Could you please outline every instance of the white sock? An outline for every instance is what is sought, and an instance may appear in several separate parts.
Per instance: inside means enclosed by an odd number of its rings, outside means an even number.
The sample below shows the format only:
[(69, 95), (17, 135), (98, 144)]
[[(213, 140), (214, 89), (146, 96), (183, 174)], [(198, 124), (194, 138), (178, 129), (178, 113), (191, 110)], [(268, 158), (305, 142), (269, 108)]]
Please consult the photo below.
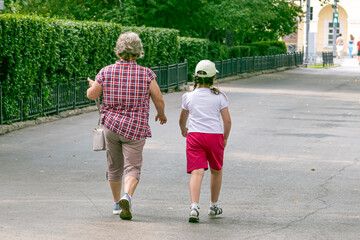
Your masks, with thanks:
[(210, 207), (211, 207), (213, 208), (217, 206), (217, 202), (211, 202), (210, 200)]
[(191, 203), (191, 209), (195, 208), (198, 209), (199, 209), (199, 204), (197, 203)]

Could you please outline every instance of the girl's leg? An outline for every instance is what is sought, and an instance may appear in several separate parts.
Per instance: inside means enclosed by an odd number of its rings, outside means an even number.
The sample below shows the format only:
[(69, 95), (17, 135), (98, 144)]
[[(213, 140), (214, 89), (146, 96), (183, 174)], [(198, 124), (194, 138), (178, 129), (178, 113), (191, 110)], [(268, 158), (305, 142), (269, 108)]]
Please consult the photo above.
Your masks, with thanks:
[(211, 181), (210, 185), (211, 195), (211, 202), (216, 203), (218, 200), (221, 188), (222, 182), (222, 169), (220, 170), (215, 170), (210, 168), (211, 172)]
[(202, 181), (204, 174), (204, 169), (196, 169), (191, 172), (191, 175), (189, 185), (189, 189), (190, 193), (191, 203), (199, 203), (200, 193)]

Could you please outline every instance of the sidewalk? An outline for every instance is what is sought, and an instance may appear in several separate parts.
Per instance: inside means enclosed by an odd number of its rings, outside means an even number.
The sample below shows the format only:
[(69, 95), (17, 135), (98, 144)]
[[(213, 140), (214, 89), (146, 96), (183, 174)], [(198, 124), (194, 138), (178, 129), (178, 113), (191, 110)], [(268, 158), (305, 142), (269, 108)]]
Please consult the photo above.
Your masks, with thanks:
[(360, 67), (359, 63), (357, 59), (357, 56), (353, 56), (353, 58), (348, 57), (350, 56), (346, 56), (340, 59), (336, 58), (334, 58), (334, 64), (337, 64), (343, 67), (355, 67), (360, 69)]

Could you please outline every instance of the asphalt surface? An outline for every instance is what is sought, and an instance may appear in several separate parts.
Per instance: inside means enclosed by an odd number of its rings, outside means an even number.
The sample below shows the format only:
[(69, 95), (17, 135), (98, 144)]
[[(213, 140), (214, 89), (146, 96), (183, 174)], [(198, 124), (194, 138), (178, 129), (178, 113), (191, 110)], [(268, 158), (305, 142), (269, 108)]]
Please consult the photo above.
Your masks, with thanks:
[(0, 136), (0, 239), (221, 239), (360, 239), (360, 152), (359, 148), (360, 132), (360, 68), (356, 63), (350, 66), (322, 69), (301, 68), (222, 83), (218, 85), (229, 97), (233, 126), (225, 153), (223, 185), (219, 203), (225, 212), (218, 219), (208, 219), (207, 212), (209, 201), (209, 172), (205, 173), (200, 202), (200, 224), (188, 223), (189, 205), (188, 181), (189, 177), (186, 173), (185, 142), (178, 127), (178, 119), (181, 106), (181, 92), (164, 94), (168, 123), (162, 127), (154, 121), (154, 105), (151, 109), (151, 124), (153, 135), (145, 144), (142, 177), (133, 200), (133, 221), (125, 221), (112, 214), (112, 196), (105, 177), (106, 165), (105, 152), (92, 152), (92, 130), (97, 122), (97, 113), (93, 112), (19, 130)]

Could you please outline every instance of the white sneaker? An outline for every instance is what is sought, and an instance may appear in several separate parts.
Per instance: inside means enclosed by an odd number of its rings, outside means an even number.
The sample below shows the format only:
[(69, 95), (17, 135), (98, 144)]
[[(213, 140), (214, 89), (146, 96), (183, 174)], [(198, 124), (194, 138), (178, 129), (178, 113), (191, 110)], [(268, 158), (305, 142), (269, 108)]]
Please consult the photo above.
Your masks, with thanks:
[(113, 215), (120, 215), (121, 209), (119, 203), (120, 202), (115, 202), (117, 203), (114, 203)]
[(218, 215), (222, 214), (223, 211), (222, 208), (221, 208), (217, 206), (213, 207), (210, 207), (208, 212), (208, 216), (211, 217), (216, 217)]
[(198, 208), (192, 208), (190, 212), (189, 221), (190, 222), (199, 222), (199, 213)]
[(120, 199), (119, 203), (121, 210), (120, 214), (120, 218), (126, 220), (130, 220), (132, 219), (131, 206), (131, 201), (130, 197), (126, 192), (125, 195)]

